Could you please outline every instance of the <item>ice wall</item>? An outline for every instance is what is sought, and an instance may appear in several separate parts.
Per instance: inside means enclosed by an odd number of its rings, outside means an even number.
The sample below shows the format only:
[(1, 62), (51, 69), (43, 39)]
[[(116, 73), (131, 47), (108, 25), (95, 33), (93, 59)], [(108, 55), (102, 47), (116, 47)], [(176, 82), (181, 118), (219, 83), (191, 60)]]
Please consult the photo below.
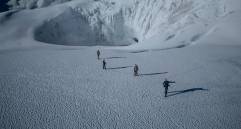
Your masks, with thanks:
[[(128, 1), (124, 0), (123, 1), (111, 0), (96, 0), (69, 7), (64, 13), (50, 20), (45, 22), (42, 26), (38, 28), (35, 34), (36, 39), (40, 41), (58, 44), (75, 45), (128, 45), (136, 43), (158, 42), (160, 43), (167, 42), (174, 42), (181, 41), (186, 44), (197, 40), (208, 31), (215, 22), (217, 22), (218, 18), (223, 16), (227, 13), (224, 2), (226, 0), (204, 0), (200, 1), (192, 0), (132, 0)], [(154, 39), (156, 40), (149, 40)]]
[[(195, 30), (197, 34), (204, 33), (216, 22), (217, 22), (218, 18), (223, 16), (227, 13), (225, 9), (225, 4), (224, 6), (223, 0), (204, 0), (200, 1), (194, 0), (135, 0), (131, 6), (124, 6), (124, 11), (126, 24), (133, 27), (138, 32), (138, 36), (141, 41), (147, 40), (156, 36), (161, 37), (157, 40), (161, 40), (164, 42), (173, 38), (175, 38), (184, 31), (190, 31), (192, 34)], [(190, 30), (186, 28), (191, 27)]]

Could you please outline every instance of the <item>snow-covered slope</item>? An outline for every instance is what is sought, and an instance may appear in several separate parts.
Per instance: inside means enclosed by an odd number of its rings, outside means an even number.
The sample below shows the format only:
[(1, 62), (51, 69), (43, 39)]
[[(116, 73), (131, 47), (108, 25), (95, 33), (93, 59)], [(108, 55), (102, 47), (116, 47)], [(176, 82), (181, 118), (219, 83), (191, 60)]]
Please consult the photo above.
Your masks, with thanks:
[[(107, 71), (102, 70), (101, 61), (96, 60), (96, 48), (88, 48), (68, 46), (35, 47), (22, 49), (6, 50), (0, 50), (0, 128), (6, 129), (7, 128), (54, 128), (93, 129), (93, 128), (102, 129), (192, 129), (196, 128), (203, 129), (240, 129), (241, 111), (241, 46), (195, 45), (179, 49), (175, 49), (163, 51), (154, 51), (138, 53), (130, 53), (126, 51), (106, 50), (101, 50), (101, 59), (105, 58), (107, 62)], [(164, 90), (162, 83), (165, 78), (176, 81), (176, 83), (170, 87), (168, 97), (164, 98)], [(134, 77), (132, 66), (138, 63), (141, 76)]]
[(72, 1), (70, 0), (9, 0), (8, 3), (8, 4), (11, 8), (12, 9), (31, 9), (44, 7), (58, 4), (63, 3), (68, 1)]
[(203, 38), (196, 43), (204, 44), (208, 43), (209, 44), (214, 44), (231, 45), (240, 45), (241, 41), (240, 39), (241, 29), (241, 22), (237, 22), (240, 21), (241, 21), (241, 11), (233, 11), (219, 22), (212, 27), (209, 31)]
[[(0, 40), (4, 41), (4, 43), (8, 42), (6, 38), (8, 34), (11, 35), (17, 35), (16, 37), (33, 42), (39, 41), (41, 42), (66, 45), (71, 45), (90, 46), (97, 45), (120, 46), (134, 44), (134, 48), (139, 47), (143, 49), (149, 46), (154, 46), (151, 48), (165, 48), (185, 46), (196, 42), (208, 33), (212, 33), (213, 27), (232, 13), (238, 13), (239, 7), (234, 8), (234, 5), (240, 4), (240, 2), (236, 0), (231, 1), (221, 0), (205, 0), (201, 1), (187, 0), (164, 0), (160, 1), (154, 0), (140, 0), (124, 1), (102, 0), (93, 1), (91, 0), (78, 0), (61, 4), (33, 10), (26, 10), (13, 13), (9, 12), (1, 14), (0, 32), (1, 34)], [(240, 19), (234, 19), (233, 22), (238, 23)], [(26, 44), (18, 39), (19, 44)], [(10, 30), (25, 30), (23, 31), (12, 31)], [(21, 37), (18, 35), (26, 35)], [(236, 40), (240, 41), (240, 37)]]
[[(206, 0), (201, 2), (191, 1), (190, 0), (178, 1), (168, 0), (170, 1), (163, 1), (143, 0), (141, 1), (135, 1), (131, 2), (127, 5), (120, 2), (101, 1), (91, 2), (74, 7), (65, 13), (42, 26), (41, 27), (41, 34), (37, 34), (38, 40), (46, 42), (48, 35), (60, 34), (55, 37), (51, 36), (49, 38), (54, 42), (68, 42), (76, 44), (79, 42), (95, 42), (92, 44), (100, 44), (110, 42), (109, 44), (118, 45), (133, 44), (136, 38), (140, 42), (148, 42), (145, 40), (151, 39), (158, 36), (158, 40), (152, 42), (162, 43), (172, 39), (176, 39), (176, 41), (169, 41), (170, 42), (178, 42), (183, 35), (183, 31), (185, 31), (185, 38), (191, 40), (190, 42), (183, 42), (178, 44), (189, 44), (199, 38), (212, 27), (213, 24), (222, 16), (226, 15), (225, 5), (220, 1)], [(71, 24), (72, 28), (68, 27), (67, 29), (59, 27), (65, 24)], [(77, 26), (84, 26), (90, 29), (81, 28)], [(60, 39), (57, 37), (63, 37), (66, 39)], [(62, 36), (61, 32), (66, 32)], [(43, 30), (46, 28), (50, 28), (52, 29)], [(83, 41), (82, 37), (87, 38)], [(185, 30), (187, 28), (192, 31)], [(53, 41), (57, 38), (57, 41)]]

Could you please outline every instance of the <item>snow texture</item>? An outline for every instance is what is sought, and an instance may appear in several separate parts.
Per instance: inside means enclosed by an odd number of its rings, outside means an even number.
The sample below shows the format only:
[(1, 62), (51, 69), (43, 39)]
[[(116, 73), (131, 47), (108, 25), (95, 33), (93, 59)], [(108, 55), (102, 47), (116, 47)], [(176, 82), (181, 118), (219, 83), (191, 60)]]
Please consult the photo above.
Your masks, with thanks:
[[(33, 48), (1, 51), (0, 56), (1, 61), (0, 68), (0, 89), (0, 128), (106, 128), (138, 128), (184, 128), (191, 129), (195, 128), (218, 129), (227, 129), (225, 128), (239, 129), (241, 118), (240, 114), (241, 110), (240, 91), (241, 77), (241, 47), (231, 46), (220, 46), (210, 45), (198, 46), (162, 51), (154, 51), (138, 53), (131, 53), (127, 51), (106, 50), (102, 50), (101, 59), (106, 58), (107, 64), (107, 71), (101, 69), (101, 62), (96, 59), (96, 49), (73, 47), (39, 47)], [(175, 80), (176, 84), (169, 89), (170, 92), (168, 97), (164, 99), (164, 90), (162, 83), (165, 78)], [(140, 76), (136, 77), (133, 76), (132, 67), (136, 62), (140, 68)]]

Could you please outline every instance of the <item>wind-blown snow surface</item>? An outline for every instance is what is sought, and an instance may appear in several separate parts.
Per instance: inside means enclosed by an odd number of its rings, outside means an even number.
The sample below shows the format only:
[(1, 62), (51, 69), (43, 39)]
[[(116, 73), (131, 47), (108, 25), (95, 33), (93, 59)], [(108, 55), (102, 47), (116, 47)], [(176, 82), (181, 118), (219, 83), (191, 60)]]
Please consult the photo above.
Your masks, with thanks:
[[(0, 127), (3, 128), (105, 128), (161, 128), (165, 129), (176, 128), (180, 128), (191, 129), (195, 128), (218, 129), (240, 129), (241, 113), (241, 102), (240, 97), (241, 89), (240, 85), (241, 67), (241, 46), (232, 46), (199, 45), (191, 47), (162, 51), (154, 51), (139, 53), (129, 53), (125, 51), (107, 50), (103, 50), (102, 57), (107, 59), (107, 71), (101, 69), (101, 62), (96, 59), (95, 49), (75, 47), (39, 47), (27, 49), (11, 50), (0, 51), (0, 57), (1, 61), (0, 68)], [(162, 82), (166, 77), (177, 82), (170, 89), (169, 97), (164, 98)], [(136, 63), (139, 65), (141, 76), (134, 78), (131, 66)]]
[[(151, 1), (145, 0), (131, 2), (127, 4), (107, 1), (79, 0), (49, 7), (31, 10), (14, 10), (0, 14), (0, 128), (90, 128), (111, 128), (134, 128), (138, 129), (157, 128), (169, 129), (176, 128), (191, 129), (195, 128), (214, 129), (240, 129), (241, 122), (241, 37), (241, 16), (239, 0), (221, 1), (182, 1), (170, 1), (177, 3), (176, 7), (180, 7), (177, 12), (173, 10), (157, 17), (159, 19), (145, 32), (148, 21), (152, 23), (151, 12), (160, 7), (155, 0)], [(170, 89), (169, 97), (164, 98), (162, 82), (166, 78), (177, 82)], [(73, 45), (122, 45), (133, 44), (129, 46), (119, 47), (99, 47), (63, 46), (47, 44), (40, 41), (56, 44)], [(105, 58), (107, 62), (107, 71), (102, 70), (101, 62), (96, 59), (96, 49), (101, 49), (101, 59)], [(138, 64), (140, 68), (140, 76), (134, 78), (132, 68), (133, 64)], [(173, 15), (175, 18), (168, 22), (160, 16), (168, 17)], [(100, 6), (98, 15), (89, 15)], [(167, 1), (163, 0), (164, 6), (169, 8), (171, 4)], [(134, 37), (139, 39), (140, 43), (134, 44)], [(98, 26), (100, 21), (104, 21), (102, 26)], [(132, 13), (127, 13), (128, 7)], [(109, 14), (105, 17), (99, 14)], [(119, 35), (115, 32), (124, 32)], [(83, 32), (78, 31), (79, 27)], [(204, 15), (205, 9), (207, 14)]]

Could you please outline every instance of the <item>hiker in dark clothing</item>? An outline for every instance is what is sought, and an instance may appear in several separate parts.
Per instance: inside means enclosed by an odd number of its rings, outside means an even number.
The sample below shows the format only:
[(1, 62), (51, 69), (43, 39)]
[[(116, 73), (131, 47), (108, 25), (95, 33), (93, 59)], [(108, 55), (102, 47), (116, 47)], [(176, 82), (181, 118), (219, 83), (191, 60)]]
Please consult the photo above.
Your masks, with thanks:
[(168, 81), (166, 78), (165, 81), (164, 80), (163, 85), (165, 89), (165, 97), (167, 97), (168, 89), (168, 88), (170, 85), (170, 83), (175, 83), (175, 81)]
[(97, 55), (98, 61), (100, 58), (100, 52), (101, 51), (97, 50)]
[(106, 61), (104, 60), (102, 61), (103, 65), (103, 69), (106, 70)]
[(135, 64), (134, 69), (134, 76), (138, 76), (138, 74), (139, 68), (137, 64)]

